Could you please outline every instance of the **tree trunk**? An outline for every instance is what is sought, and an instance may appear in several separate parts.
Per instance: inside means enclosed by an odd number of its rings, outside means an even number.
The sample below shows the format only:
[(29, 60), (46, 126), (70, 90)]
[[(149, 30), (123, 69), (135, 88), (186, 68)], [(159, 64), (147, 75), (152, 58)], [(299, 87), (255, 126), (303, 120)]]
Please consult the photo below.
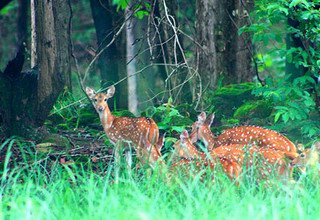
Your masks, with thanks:
[(196, 38), (199, 45), (196, 46), (196, 51), (195, 55), (196, 59), (196, 68), (201, 78), (203, 88), (209, 87), (210, 88), (214, 88), (217, 82), (217, 77), (218, 71), (216, 70), (217, 62), (215, 33), (215, 14), (216, 10), (215, 7), (214, 0), (197, 0), (196, 5), (196, 26), (195, 24), (197, 34)]
[(8, 135), (14, 135), (29, 136), (32, 126), (42, 126), (59, 94), (70, 81), (70, 54), (71, 56), (70, 28), (71, 10), (69, 1), (61, 0), (52, 1), (32, 0), (31, 5), (32, 29), (31, 27), (32, 39), (32, 70), (26, 72), (22, 72), (25, 59), (24, 53), (25, 49), (24, 43), (20, 45), (19, 50), (15, 58), (9, 62), (3, 73), (0, 73), (0, 114), (1, 114), (5, 132)]
[(127, 65), (128, 87), (128, 108), (133, 114), (137, 115), (138, 113), (138, 106), (137, 85), (137, 76), (135, 75), (136, 71), (136, 67), (135, 48), (135, 39), (134, 32), (133, 27), (134, 29), (134, 22), (135, 20), (132, 14), (132, 10), (128, 7), (125, 12), (126, 16), (126, 39)]
[(36, 121), (38, 125), (41, 125), (47, 117), (54, 103), (66, 85), (70, 85), (70, 66), (71, 46), (70, 31), (71, 13), (70, 2), (63, 0), (49, 1), (35, 0), (31, 0), (31, 17), (33, 26), (32, 33), (32, 68), (37, 67), (39, 70), (39, 75), (37, 95), (37, 109), (38, 115)]
[(238, 35), (238, 29), (249, 22), (249, 14), (253, 7), (253, 1), (240, 1), (232, 0), (228, 1), (210, 0), (197, 0), (196, 23), (197, 38), (198, 42), (201, 46), (196, 46), (196, 65), (203, 82), (205, 82), (204, 87), (208, 86), (212, 89), (216, 87), (217, 83), (221, 79), (224, 84), (238, 83), (252, 81), (254, 74), (252, 66), (252, 59), (251, 36), (248, 34)]
[[(98, 67), (100, 71), (101, 79), (101, 86), (104, 87), (111, 85), (119, 81), (120, 77), (119, 70), (120, 72), (121, 65), (123, 65), (120, 60), (120, 50), (117, 45), (118, 45), (119, 39), (118, 39), (107, 48), (105, 48), (111, 41), (115, 33), (115, 26), (116, 21), (120, 18), (119, 14), (120, 12), (116, 12), (116, 9), (109, 0), (102, 1), (100, 0), (90, 0), (91, 10), (94, 23), (96, 31), (97, 41), (99, 47), (98, 51), (104, 50), (99, 59), (98, 60)], [(121, 95), (126, 88), (122, 86), (116, 85), (115, 99), (118, 107), (125, 108), (127, 107), (127, 103), (122, 101), (123, 97)], [(110, 105), (111, 110), (115, 108), (113, 101)]]

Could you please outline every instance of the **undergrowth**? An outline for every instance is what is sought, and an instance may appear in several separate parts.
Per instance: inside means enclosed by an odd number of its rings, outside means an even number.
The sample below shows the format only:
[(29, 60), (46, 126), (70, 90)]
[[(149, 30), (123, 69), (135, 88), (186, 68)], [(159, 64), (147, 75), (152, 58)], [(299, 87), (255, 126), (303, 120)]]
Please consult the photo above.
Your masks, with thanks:
[[(39, 161), (36, 155), (27, 161), (10, 165), (14, 159), (10, 151), (14, 145), (23, 143), (14, 139), (10, 139), (1, 145), (1, 149), (7, 149), (6, 157), (2, 166), (0, 192), (0, 219), (7, 219), (140, 219), (317, 219), (320, 213), (318, 202), (320, 198), (319, 185), (319, 178), (314, 176), (304, 176), (295, 184), (284, 184), (277, 180), (268, 186), (258, 186), (253, 182), (240, 182), (239, 186), (224, 176), (211, 173), (203, 179), (200, 173), (194, 176), (182, 175), (177, 174), (169, 180), (163, 175), (156, 171), (152, 173), (143, 169), (133, 169), (131, 175), (122, 163), (119, 183), (114, 183), (114, 172), (112, 163), (98, 165), (102, 168), (98, 171), (94, 170), (91, 162), (80, 164), (62, 164), (57, 161), (50, 161), (49, 158)], [(216, 178), (213, 182), (211, 174)]]

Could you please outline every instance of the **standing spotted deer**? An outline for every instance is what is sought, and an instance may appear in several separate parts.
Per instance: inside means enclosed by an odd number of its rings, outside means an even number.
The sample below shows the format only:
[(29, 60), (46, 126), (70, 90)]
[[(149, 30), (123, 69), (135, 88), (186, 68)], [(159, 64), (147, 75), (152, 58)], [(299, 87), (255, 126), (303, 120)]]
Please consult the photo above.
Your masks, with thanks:
[[(99, 115), (100, 120), (107, 136), (116, 147), (115, 151), (116, 171), (116, 177), (118, 174), (120, 155), (120, 144), (132, 144), (132, 146), (135, 150), (138, 158), (140, 162), (148, 164), (152, 168), (154, 168), (157, 162), (162, 163), (161, 153), (157, 147), (157, 143), (159, 139), (159, 130), (157, 125), (152, 118), (138, 117), (140, 118), (122, 117), (114, 116), (111, 112), (108, 106), (108, 100), (115, 94), (115, 87), (111, 86), (107, 91), (107, 93), (96, 93), (92, 88), (86, 87), (86, 93), (92, 102), (94, 107)], [(131, 151), (126, 151), (126, 158), (129, 168), (131, 168)]]

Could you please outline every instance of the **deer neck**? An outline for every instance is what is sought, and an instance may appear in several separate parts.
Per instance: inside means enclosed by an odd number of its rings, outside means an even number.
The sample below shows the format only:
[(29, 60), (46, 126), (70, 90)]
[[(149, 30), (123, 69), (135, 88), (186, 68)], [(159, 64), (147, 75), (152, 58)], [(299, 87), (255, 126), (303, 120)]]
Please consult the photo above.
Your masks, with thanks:
[(105, 130), (107, 131), (112, 125), (114, 118), (114, 117), (111, 112), (108, 106), (106, 106), (105, 110), (101, 113), (99, 113), (99, 116), (104, 129)]

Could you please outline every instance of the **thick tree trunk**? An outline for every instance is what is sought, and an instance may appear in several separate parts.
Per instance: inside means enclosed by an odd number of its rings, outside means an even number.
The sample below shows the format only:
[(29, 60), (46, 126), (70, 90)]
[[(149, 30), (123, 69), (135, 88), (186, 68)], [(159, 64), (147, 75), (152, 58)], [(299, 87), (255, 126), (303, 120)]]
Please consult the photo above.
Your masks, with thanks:
[[(52, 1), (32, 0), (31, 3), (32, 8), (31, 12), (32, 22), (32, 65), (33, 69), (27, 72), (22, 72), (25, 59), (24, 54), (25, 48), (24, 43), (20, 45), (19, 50), (15, 58), (9, 62), (4, 72), (0, 74), (0, 114), (1, 114), (5, 132), (8, 135), (17, 135), (26, 136), (30, 134), (30, 128), (34, 126), (42, 126), (59, 94), (70, 81), (70, 54), (71, 56), (70, 28), (71, 10), (69, 1), (61, 0)], [(24, 31), (20, 31), (22, 40)], [(23, 19), (19, 17), (19, 22)], [(24, 16), (28, 15), (25, 12)]]
[[(120, 59), (120, 51), (117, 45), (118, 39), (112, 44), (107, 48), (105, 48), (111, 41), (115, 33), (115, 20), (117, 20), (121, 17), (118, 14), (121, 12), (116, 12), (116, 8), (112, 4), (111, 0), (90, 0), (91, 10), (94, 23), (96, 31), (97, 41), (99, 47), (98, 51), (104, 50), (100, 57), (98, 61), (98, 67), (100, 71), (101, 79), (101, 86), (104, 87), (111, 85), (119, 81), (120, 77), (119, 73), (120, 69), (123, 64)], [(123, 94), (125, 89), (122, 83), (122, 86), (117, 85), (116, 88), (115, 99), (118, 107), (122, 108), (126, 108), (127, 104), (123, 102), (121, 94)], [(110, 105), (111, 110), (115, 108), (113, 101)]]
[(217, 62), (216, 48), (215, 29), (215, 5), (213, 0), (197, 0), (196, 5), (196, 27), (197, 39), (198, 45), (196, 45), (196, 66), (201, 78), (204, 88), (208, 87), (213, 89), (216, 84), (218, 71), (216, 70)]
[(8, 136), (13, 135), (18, 135), (25, 136), (30, 132), (29, 129), (31, 127), (35, 124), (35, 119), (38, 113), (35, 111), (36, 107), (37, 81), (37, 75), (35, 71), (31, 71), (23, 73), (21, 72), (22, 70), (25, 58), (24, 54), (25, 48), (23, 45), (21, 45), (16, 56), (13, 60), (9, 62), (6, 68), (2, 74), (0, 74), (0, 115), (2, 116), (2, 120), (4, 131)]
[(31, 0), (32, 20), (32, 52), (32, 67), (37, 67), (39, 70), (39, 75), (37, 95), (37, 109), (38, 115), (36, 121), (38, 125), (41, 125), (47, 117), (55, 101), (66, 85), (70, 85), (70, 63), (71, 49), (70, 28), (71, 10), (69, 1), (61, 0), (51, 1)]
[(228, 1), (210, 0), (197, 0), (196, 23), (197, 39), (200, 46), (196, 47), (196, 63), (198, 71), (204, 83), (204, 87), (208, 85), (210, 89), (215, 87), (220, 78), (224, 84), (238, 83), (243, 82), (252, 81), (254, 74), (252, 66), (252, 60), (251, 37), (249, 34), (238, 35), (238, 29), (249, 22), (249, 14), (253, 7), (253, 0), (241, 1), (232, 0)]

